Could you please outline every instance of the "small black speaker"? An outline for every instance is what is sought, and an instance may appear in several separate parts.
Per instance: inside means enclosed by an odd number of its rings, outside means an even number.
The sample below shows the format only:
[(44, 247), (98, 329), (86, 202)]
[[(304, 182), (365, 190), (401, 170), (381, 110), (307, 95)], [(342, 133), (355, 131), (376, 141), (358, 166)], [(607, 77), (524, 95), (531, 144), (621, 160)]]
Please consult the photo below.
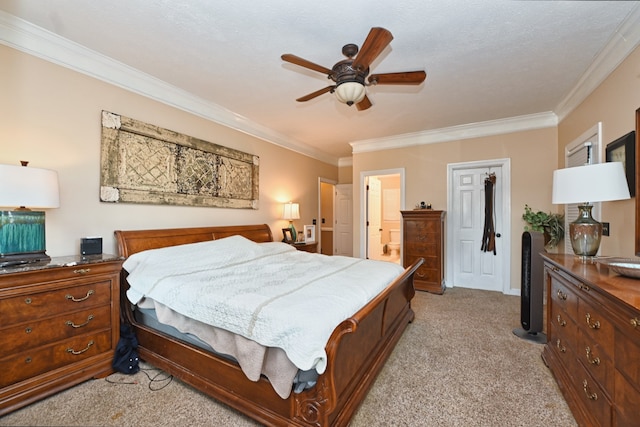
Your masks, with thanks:
[(521, 281), (521, 322), (522, 328), (514, 329), (512, 332), (522, 338), (541, 343), (546, 343), (546, 335), (542, 333), (543, 329), (544, 311), (544, 270), (543, 261), (540, 253), (544, 251), (544, 237), (543, 233), (535, 232), (524, 232), (522, 236)]
[(93, 255), (102, 254), (102, 237), (88, 237), (86, 238), (81, 238), (80, 251), (82, 255)]

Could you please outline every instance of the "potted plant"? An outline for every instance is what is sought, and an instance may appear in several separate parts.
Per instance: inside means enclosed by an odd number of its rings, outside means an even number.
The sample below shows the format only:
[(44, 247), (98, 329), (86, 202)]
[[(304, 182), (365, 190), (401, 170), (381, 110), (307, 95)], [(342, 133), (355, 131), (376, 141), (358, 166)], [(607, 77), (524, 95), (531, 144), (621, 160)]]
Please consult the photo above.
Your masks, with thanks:
[(525, 231), (535, 231), (544, 233), (545, 237), (545, 247), (550, 248), (555, 248), (564, 236), (564, 214), (548, 213), (540, 211), (534, 212), (529, 206), (525, 204), (525, 211), (521, 218), (529, 225), (524, 226)]

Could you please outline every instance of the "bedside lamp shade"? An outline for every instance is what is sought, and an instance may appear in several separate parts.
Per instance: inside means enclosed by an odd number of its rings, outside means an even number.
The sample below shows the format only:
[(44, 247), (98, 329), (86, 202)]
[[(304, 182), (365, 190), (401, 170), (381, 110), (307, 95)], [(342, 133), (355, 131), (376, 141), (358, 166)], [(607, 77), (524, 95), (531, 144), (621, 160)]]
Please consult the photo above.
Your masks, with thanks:
[(57, 172), (45, 169), (27, 167), (27, 162), (22, 162), (23, 166), (16, 166), (0, 164), (0, 207), (13, 208), (17, 209), (0, 211), (0, 267), (11, 265), (49, 260), (50, 258), (45, 252), (46, 248), (45, 239), (45, 213), (41, 211), (34, 211), (30, 208), (59, 208), (59, 200), (58, 177)]
[(297, 203), (288, 202), (283, 205), (283, 213), (282, 218), (289, 221), (290, 224), (289, 227), (291, 230), (292, 238), (294, 242), (297, 240), (297, 233), (293, 224), (293, 219), (300, 219), (299, 208), (299, 204)]
[(570, 224), (569, 231), (572, 247), (575, 254), (584, 257), (595, 256), (599, 248), (602, 232), (602, 224), (594, 220), (591, 215), (592, 206), (590, 202), (599, 202), (629, 199), (630, 196), (622, 163), (618, 162), (601, 163), (555, 170), (553, 174), (552, 204), (569, 204), (578, 203), (579, 213), (578, 218)]

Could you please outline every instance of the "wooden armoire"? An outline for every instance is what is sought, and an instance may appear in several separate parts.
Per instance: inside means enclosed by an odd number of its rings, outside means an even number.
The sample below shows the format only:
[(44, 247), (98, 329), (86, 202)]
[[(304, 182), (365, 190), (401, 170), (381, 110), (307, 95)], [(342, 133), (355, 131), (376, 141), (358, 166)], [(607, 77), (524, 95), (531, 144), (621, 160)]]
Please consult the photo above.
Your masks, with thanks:
[(407, 267), (417, 258), (424, 257), (424, 262), (414, 275), (414, 289), (440, 294), (444, 293), (445, 288), (444, 277), (444, 263), (445, 211), (426, 209), (417, 209), (409, 211), (401, 211), (403, 219), (403, 266)]

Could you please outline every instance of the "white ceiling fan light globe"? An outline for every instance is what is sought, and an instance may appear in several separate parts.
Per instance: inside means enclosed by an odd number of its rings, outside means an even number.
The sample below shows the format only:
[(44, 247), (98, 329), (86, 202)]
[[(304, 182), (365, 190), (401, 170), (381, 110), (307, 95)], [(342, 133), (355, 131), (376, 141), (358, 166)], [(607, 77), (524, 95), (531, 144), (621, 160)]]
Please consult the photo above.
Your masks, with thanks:
[(344, 82), (337, 86), (335, 91), (336, 97), (341, 103), (344, 103), (350, 106), (363, 100), (365, 96), (365, 86), (360, 83), (356, 82)]

